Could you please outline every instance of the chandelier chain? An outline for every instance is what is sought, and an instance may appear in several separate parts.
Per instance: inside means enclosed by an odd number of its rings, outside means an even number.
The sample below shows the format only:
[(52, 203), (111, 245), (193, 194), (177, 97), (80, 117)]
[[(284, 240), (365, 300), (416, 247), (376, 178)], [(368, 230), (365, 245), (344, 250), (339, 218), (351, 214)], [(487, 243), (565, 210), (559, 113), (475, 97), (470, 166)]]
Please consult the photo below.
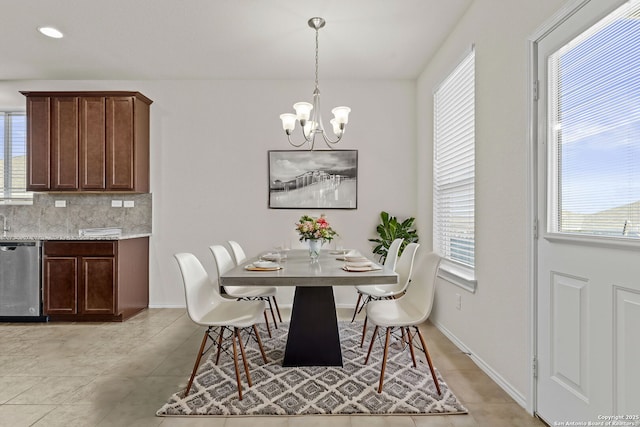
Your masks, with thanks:
[(315, 87), (316, 91), (319, 91), (319, 70), (318, 72), (319, 66), (319, 31), (317, 28), (315, 31), (316, 35), (315, 39), (316, 43), (315, 58)]

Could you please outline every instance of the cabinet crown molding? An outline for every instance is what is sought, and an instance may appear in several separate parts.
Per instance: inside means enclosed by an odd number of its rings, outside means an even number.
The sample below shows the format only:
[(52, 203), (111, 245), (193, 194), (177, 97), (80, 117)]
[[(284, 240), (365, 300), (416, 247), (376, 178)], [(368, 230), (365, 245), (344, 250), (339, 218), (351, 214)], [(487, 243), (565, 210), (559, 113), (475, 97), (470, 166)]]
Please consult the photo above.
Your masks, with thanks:
[(136, 91), (20, 91), (21, 94), (27, 97), (38, 97), (42, 96), (55, 97), (104, 97), (108, 96), (112, 97), (129, 96), (133, 96), (149, 105), (150, 105), (154, 102), (141, 93)]

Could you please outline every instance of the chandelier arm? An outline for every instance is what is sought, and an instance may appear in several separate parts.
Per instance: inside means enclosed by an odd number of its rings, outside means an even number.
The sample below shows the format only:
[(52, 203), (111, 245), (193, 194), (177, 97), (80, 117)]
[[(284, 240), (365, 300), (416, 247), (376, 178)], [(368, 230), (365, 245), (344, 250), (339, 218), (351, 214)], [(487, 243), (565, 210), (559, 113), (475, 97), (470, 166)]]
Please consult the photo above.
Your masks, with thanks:
[[(314, 145), (314, 138), (309, 139), (305, 136), (304, 140), (298, 144), (294, 143), (291, 138), (291, 134), (287, 133), (287, 138), (289, 143), (294, 147), (298, 148), (302, 146), (306, 143), (310, 143), (310, 148), (308, 149), (312, 150)], [(303, 134), (304, 136), (304, 131)]]
[(327, 146), (333, 149), (332, 145), (334, 145), (341, 141), (342, 135), (339, 136), (338, 135), (336, 140), (332, 140), (328, 137), (327, 136), (325, 132), (322, 132), (322, 136)]

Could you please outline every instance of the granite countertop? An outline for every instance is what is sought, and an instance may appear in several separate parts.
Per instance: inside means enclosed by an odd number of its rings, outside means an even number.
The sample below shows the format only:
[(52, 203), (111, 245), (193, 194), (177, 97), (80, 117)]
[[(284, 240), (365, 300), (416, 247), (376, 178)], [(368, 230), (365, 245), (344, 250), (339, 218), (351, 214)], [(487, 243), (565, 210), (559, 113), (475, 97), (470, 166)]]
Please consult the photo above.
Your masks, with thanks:
[(124, 233), (116, 235), (85, 235), (73, 234), (51, 233), (25, 232), (27, 233), (13, 232), (9, 232), (0, 234), (0, 241), (40, 241), (49, 240), (120, 240), (138, 238), (147, 237), (151, 236), (151, 233)]

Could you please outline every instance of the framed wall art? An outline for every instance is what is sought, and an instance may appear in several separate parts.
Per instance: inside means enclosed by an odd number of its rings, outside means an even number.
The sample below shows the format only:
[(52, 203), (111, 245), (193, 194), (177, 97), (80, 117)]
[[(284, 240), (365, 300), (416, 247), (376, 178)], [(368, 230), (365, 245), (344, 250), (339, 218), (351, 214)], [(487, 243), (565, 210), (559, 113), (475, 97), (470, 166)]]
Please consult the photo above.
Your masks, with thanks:
[(357, 178), (358, 154), (357, 150), (272, 150), (268, 152), (269, 173), (269, 208), (282, 209), (357, 209)]

